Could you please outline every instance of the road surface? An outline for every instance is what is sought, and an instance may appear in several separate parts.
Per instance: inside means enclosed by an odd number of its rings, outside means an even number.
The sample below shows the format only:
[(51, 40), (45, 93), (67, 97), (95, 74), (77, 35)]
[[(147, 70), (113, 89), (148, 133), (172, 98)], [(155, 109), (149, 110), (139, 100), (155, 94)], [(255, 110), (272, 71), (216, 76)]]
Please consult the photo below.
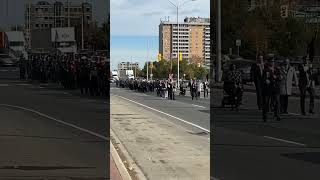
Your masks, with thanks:
[(17, 80), (18, 74), (18, 70), (14, 68), (0, 68), (0, 115), (1, 119), (0, 124), (0, 179), (86, 179), (90, 180), (99, 179), (107, 179), (109, 172), (109, 151), (108, 126), (109, 122), (106, 113), (106, 102), (104, 99), (81, 97), (76, 91), (67, 91), (55, 86), (47, 86), (39, 84), (31, 84), (27, 82)]
[[(219, 108), (222, 96), (222, 91), (218, 89), (214, 90), (211, 95), (211, 118), (210, 115), (210, 99), (202, 99), (193, 102), (189, 96), (176, 96), (176, 101), (163, 100), (154, 93), (148, 93), (144, 94), (140, 93), (132, 92), (126, 89), (119, 90), (113, 86), (111, 93), (120, 96), (174, 116), (187, 121), (183, 122), (172, 119), (172, 122), (188, 127), (191, 126), (197, 126), (210, 131), (210, 122), (212, 122), (211, 135), (212, 148), (211, 151), (211, 165), (213, 172), (212, 176), (221, 180), (255, 180), (286, 179), (295, 180), (306, 179), (315, 180), (319, 179), (320, 159), (320, 141), (319, 100), (316, 100), (315, 110), (316, 114), (304, 116), (300, 115), (299, 102), (299, 98), (291, 97), (289, 105), (289, 115), (281, 115), (282, 120), (279, 122), (273, 121), (270, 113), (268, 122), (262, 122), (262, 113), (257, 110), (255, 97), (254, 93), (245, 92), (243, 100), (243, 104), (239, 112), (232, 111), (228, 108)], [(198, 129), (199, 134), (204, 130)]]
[(262, 113), (257, 110), (255, 93), (244, 93), (243, 105), (238, 113), (226, 108), (219, 108), (221, 100), (222, 94), (221, 90), (214, 90), (212, 96), (212, 111), (211, 116), (213, 123), (214, 132), (212, 133), (213, 139), (213, 145), (211, 161), (213, 168), (213, 174), (218, 178), (222, 180), (237, 180), (241, 179), (250, 180), (262, 180), (279, 179), (298, 180), (302, 179), (315, 180), (319, 179), (320, 159), (320, 141), (319, 100), (316, 100), (315, 113), (314, 115), (301, 116), (299, 106), (299, 98), (291, 97), (289, 101), (289, 115), (281, 115), (282, 120), (279, 122), (272, 120), (272, 114), (269, 115), (269, 121), (265, 123), (262, 120)]

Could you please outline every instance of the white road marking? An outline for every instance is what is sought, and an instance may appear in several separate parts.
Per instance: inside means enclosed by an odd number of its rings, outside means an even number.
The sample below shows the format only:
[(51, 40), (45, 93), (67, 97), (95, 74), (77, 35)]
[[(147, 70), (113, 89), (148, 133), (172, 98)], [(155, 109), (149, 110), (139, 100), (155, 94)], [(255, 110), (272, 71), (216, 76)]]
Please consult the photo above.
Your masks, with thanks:
[(194, 104), (191, 104), (191, 105), (202, 108), (206, 108), (206, 107)]
[(9, 70), (2, 69), (1, 71), (0, 69), (0, 72), (8, 72)]
[(31, 84), (25, 84), (21, 83), (23, 84), (14, 84), (17, 86), (29, 86)]
[(10, 85), (8, 84), (0, 84), (0, 87), (8, 87)]
[(3, 106), (16, 108), (28, 111), (38, 115), (46, 118), (57, 122), (68, 126), (87, 133), (100, 138), (104, 140), (108, 140), (109, 142), (109, 138), (108, 138), (105, 136), (98, 134), (94, 132), (80, 127), (70, 123), (65, 122), (61, 120), (59, 120), (48, 115), (42, 113), (35, 110), (30, 109), (18, 106), (11, 105), (7, 104), (0, 104), (0, 106)]
[(301, 116), (301, 114), (293, 113), (287, 113), (290, 115)]
[(288, 143), (297, 145), (302, 146), (307, 146), (304, 144), (292, 141), (281, 139), (268, 136), (263, 136), (266, 138), (267, 138), (279, 141)]
[(193, 126), (205, 131), (210, 133), (210, 130), (208, 130), (200, 126), (193, 123), (191, 123), (175, 116), (169, 114), (153, 108), (148, 106), (132, 100), (126, 98), (118, 95), (113, 95), (119, 97), (126, 100), (134, 103), (147, 108), (160, 113), (168, 116), (172, 118), (176, 119), (185, 123)]

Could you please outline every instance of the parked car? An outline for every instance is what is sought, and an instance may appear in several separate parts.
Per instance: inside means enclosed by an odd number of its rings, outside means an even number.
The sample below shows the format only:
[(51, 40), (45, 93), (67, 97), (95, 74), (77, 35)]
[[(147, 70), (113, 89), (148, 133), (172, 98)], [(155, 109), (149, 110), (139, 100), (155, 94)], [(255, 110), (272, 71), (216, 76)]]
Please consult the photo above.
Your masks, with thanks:
[(9, 55), (5, 54), (0, 54), (0, 66), (10, 67), (11, 66), (17, 66), (18, 62), (18, 59), (10, 57)]

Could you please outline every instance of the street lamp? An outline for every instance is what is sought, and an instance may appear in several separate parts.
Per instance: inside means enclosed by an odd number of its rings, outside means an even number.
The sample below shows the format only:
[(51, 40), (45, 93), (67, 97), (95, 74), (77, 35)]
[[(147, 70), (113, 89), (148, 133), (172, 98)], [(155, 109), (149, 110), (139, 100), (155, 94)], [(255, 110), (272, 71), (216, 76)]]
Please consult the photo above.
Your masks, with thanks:
[(178, 65), (177, 79), (178, 81), (177, 86), (179, 89), (179, 83), (180, 85), (179, 80), (180, 80), (179, 77), (180, 79), (179, 75), (180, 71), (179, 66), (179, 52), (180, 54), (179, 49), (179, 9), (184, 5), (189, 2), (193, 1), (197, 1), (195, 0), (189, 0), (182, 3), (178, 2), (179, 3), (175, 4), (170, 0), (167, 0), (176, 8), (177, 12), (177, 67)]

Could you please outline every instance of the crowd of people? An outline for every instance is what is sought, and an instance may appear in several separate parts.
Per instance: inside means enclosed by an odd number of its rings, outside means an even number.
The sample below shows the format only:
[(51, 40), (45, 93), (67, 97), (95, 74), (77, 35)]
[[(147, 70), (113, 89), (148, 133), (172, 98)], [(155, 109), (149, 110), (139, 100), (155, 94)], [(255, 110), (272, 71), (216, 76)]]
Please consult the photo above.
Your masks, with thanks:
[(109, 89), (109, 74), (108, 68), (106, 62), (106, 58), (103, 56), (93, 56), (89, 57), (71, 54), (65, 54), (63, 55), (31, 55), (29, 60), (21, 58), (19, 63), (20, 71), (20, 79), (26, 80), (39, 81), (43, 83), (49, 83), (47, 82), (56, 83), (62, 86), (67, 89), (80, 89), (81, 94), (86, 94), (92, 96), (107, 96)]
[[(264, 122), (268, 120), (267, 116), (268, 112), (273, 111), (273, 116), (275, 120), (281, 121), (280, 114), (288, 114), (288, 106), (289, 98), (292, 94), (293, 85), (299, 87), (300, 95), (300, 107), (302, 115), (306, 115), (306, 96), (308, 92), (310, 96), (309, 109), (309, 114), (314, 114), (315, 87), (316, 75), (308, 56), (304, 57), (301, 64), (296, 68), (299, 73), (299, 79), (296, 70), (291, 64), (289, 58), (286, 59), (279, 64), (275, 62), (275, 58), (271, 58), (265, 63), (264, 58), (261, 54), (257, 59), (256, 63), (251, 66), (251, 77), (254, 83), (256, 89), (257, 105), (259, 110), (262, 110), (262, 118)], [(233, 97), (237, 106), (241, 104), (241, 102), (243, 91), (243, 85), (241, 79), (241, 74), (233, 64), (231, 64), (228, 74), (224, 82), (226, 84), (225, 89), (229, 95)]]
[[(175, 96), (177, 95), (177, 82), (171, 79), (163, 80), (158, 80), (160, 79), (155, 80), (137, 79), (122, 79), (118, 81), (117, 80), (116, 84), (118, 87), (125, 88), (139, 92), (156, 92), (157, 96), (161, 97), (165, 99), (175, 100)], [(181, 81), (179, 87), (180, 91), (178, 95), (181, 96), (185, 96), (187, 91), (186, 90), (189, 86), (190, 90), (190, 93), (192, 100), (195, 99), (197, 100), (200, 96), (202, 91), (203, 93), (204, 98), (205, 98), (209, 96), (209, 85), (207, 81), (202, 82), (194, 79), (189, 81), (189, 83), (184, 83)]]

